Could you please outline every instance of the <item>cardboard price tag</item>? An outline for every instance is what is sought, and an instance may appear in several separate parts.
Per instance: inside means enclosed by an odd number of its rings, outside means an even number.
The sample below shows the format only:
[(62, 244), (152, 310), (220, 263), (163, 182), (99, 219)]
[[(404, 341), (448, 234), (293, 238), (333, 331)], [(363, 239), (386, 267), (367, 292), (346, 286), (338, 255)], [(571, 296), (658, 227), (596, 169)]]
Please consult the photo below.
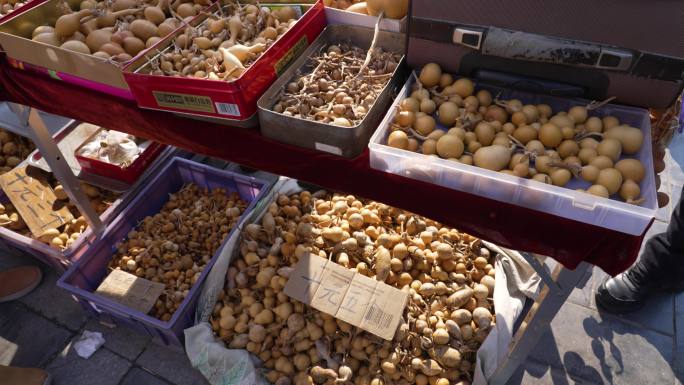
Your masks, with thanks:
[(164, 290), (165, 286), (163, 283), (153, 282), (118, 269), (116, 269), (109, 274), (96, 290), (97, 294), (110, 299), (121, 304), (146, 314), (150, 311)]
[(31, 232), (36, 237), (40, 237), (47, 229), (56, 228), (73, 219), (73, 216), (64, 203), (57, 200), (56, 196), (44, 177), (37, 175), (29, 175), (26, 167), (18, 167), (0, 177), (0, 186), (23, 219)]
[(312, 254), (307, 254), (301, 258), (295, 267), (284, 289), (285, 294), (317, 309), (387, 340), (392, 340), (402, 316), (403, 310), (407, 302), (408, 294), (396, 288), (349, 270), (333, 262)]

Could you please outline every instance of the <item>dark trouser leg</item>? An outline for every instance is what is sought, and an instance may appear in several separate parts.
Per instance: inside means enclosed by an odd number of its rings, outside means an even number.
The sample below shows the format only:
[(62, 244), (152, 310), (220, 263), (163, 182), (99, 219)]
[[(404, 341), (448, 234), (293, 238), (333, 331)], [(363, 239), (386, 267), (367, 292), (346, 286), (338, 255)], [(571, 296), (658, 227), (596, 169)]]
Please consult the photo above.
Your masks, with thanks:
[(684, 208), (682, 207), (683, 193), (673, 213), (666, 231), (653, 237), (647, 241), (639, 262), (632, 268), (633, 272), (632, 276), (638, 280), (638, 284), (649, 285), (647, 284), (662, 283), (663, 287), (680, 286), (684, 285)]

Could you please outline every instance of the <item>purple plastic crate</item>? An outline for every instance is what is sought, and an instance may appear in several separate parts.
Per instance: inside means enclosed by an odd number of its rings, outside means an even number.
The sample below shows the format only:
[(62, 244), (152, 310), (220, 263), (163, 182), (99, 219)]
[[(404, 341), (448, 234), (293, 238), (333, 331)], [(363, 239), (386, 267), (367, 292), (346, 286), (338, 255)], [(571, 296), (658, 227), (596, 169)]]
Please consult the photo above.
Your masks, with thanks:
[(116, 247), (143, 218), (158, 213), (168, 200), (169, 194), (179, 191), (184, 184), (193, 182), (202, 188), (223, 188), (230, 192), (237, 192), (241, 199), (249, 203), (242, 217), (252, 210), (257, 201), (267, 192), (268, 183), (259, 179), (224, 170), (176, 157), (161, 170), (104, 232), (103, 236), (95, 241), (58, 281), (58, 286), (72, 293), (80, 304), (87, 310), (100, 318), (113, 323), (130, 327), (158, 339), (166, 344), (183, 346), (183, 330), (193, 324), (195, 309), (202, 285), (217, 258), (222, 247), (230, 236), (240, 226), (235, 226), (206, 266), (187, 296), (169, 321), (162, 321), (141, 312), (131, 309), (111, 300), (95, 294), (94, 292), (107, 275), (107, 266), (115, 252)]
[[(6, 244), (29, 254), (61, 273), (65, 271), (71, 263), (77, 261), (83, 253), (84, 249), (95, 240), (95, 235), (90, 226), (88, 226), (80, 237), (76, 239), (73, 244), (63, 250), (59, 250), (48, 245), (47, 244), (4, 227), (0, 227), (0, 237), (4, 240)], [(105, 223), (111, 221), (121, 209), (120, 205), (122, 205), (128, 198), (122, 195), (109, 207), (100, 215), (100, 219)], [(9, 200), (1, 189), (0, 192), (0, 203), (7, 204)]]
[[(0, 227), (0, 239), (4, 240), (6, 244), (33, 256), (37, 259), (54, 268), (60, 274), (65, 272), (71, 264), (77, 261), (88, 247), (91, 244), (96, 241), (96, 235), (89, 225), (80, 237), (71, 245), (63, 250), (59, 250), (30, 237), (23, 235), (4, 227)], [(135, 184), (120, 196), (100, 215), (100, 219), (105, 225), (112, 222), (128, 203), (133, 200), (134, 193), (142, 188)], [(149, 175), (143, 174), (143, 178), (150, 179), (154, 173), (161, 169), (166, 162), (170, 161), (170, 156), (162, 153), (157, 160), (148, 167)], [(0, 203), (7, 204), (9, 200), (0, 188)]]

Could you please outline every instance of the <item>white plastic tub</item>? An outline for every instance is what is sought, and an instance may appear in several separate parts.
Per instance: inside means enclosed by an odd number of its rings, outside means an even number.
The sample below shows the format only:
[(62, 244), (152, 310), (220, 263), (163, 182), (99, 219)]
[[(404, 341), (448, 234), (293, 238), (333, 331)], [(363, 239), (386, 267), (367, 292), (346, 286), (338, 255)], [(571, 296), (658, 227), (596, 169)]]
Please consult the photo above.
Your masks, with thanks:
[[(642, 162), (646, 170), (646, 175), (640, 186), (644, 202), (637, 206), (617, 200), (597, 197), (574, 189), (589, 187), (589, 183), (575, 178), (565, 187), (559, 187), (430, 156), (390, 147), (385, 144), (399, 103), (409, 95), (414, 78), (410, 77), (395, 100), (381, 124), (369, 142), (371, 168), (500, 201), (581, 222), (636, 236), (643, 234), (655, 216), (657, 208), (657, 203), (651, 145), (650, 121), (648, 112), (643, 109), (610, 104), (591, 112), (590, 116), (614, 115), (622, 122), (641, 129), (644, 134), (644, 142), (639, 153), (633, 156)], [(483, 86), (478, 88), (487, 88), (495, 95), (501, 92), (500, 99), (519, 99), (524, 103), (539, 104), (544, 103), (549, 104), (555, 112), (561, 109), (566, 110), (575, 105), (587, 105), (587, 100), (562, 98)]]
[[(374, 28), (377, 21), (377, 16), (372, 16), (348, 11), (330, 7), (325, 7), (325, 12), (328, 25), (335, 25), (339, 24), (346, 25), (362, 26), (363, 27)], [(395, 19), (383, 18), (380, 24), (380, 29), (391, 32), (402, 33), (406, 32), (407, 22), (407, 15), (405, 17), (399, 20)]]

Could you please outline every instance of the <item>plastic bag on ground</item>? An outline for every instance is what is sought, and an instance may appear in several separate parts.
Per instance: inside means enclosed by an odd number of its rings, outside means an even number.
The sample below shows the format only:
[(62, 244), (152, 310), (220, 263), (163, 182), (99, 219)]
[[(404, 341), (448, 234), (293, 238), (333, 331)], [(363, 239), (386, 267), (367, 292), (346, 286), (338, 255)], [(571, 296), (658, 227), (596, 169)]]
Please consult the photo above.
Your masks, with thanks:
[(74, 344), (74, 348), (78, 356), (82, 358), (87, 359), (99, 349), (105, 342), (103, 335), (99, 332), (92, 332), (84, 330), (81, 336)]

